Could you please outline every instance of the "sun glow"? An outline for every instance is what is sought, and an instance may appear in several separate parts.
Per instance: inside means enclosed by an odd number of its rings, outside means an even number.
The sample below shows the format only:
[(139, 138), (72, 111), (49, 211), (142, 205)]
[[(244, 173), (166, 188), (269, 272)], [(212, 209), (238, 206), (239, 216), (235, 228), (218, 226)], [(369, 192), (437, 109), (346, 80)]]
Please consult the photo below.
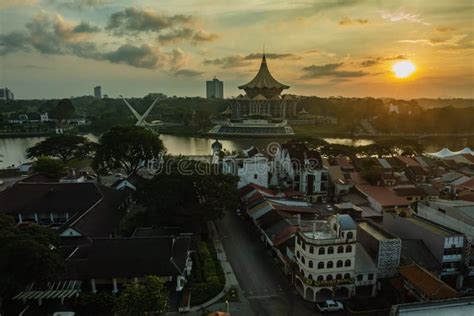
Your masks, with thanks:
[(413, 74), (415, 72), (416, 68), (416, 67), (412, 62), (408, 61), (399, 61), (392, 66), (392, 70), (396, 77), (399, 78), (406, 78)]

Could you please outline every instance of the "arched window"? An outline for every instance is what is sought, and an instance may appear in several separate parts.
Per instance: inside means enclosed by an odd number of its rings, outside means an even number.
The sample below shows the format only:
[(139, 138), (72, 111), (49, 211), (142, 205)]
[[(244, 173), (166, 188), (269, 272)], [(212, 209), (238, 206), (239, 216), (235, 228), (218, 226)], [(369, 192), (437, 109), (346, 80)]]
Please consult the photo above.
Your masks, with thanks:
[(309, 251), (312, 255), (314, 252), (314, 247), (312, 246), (309, 247)]
[(337, 274), (336, 276), (336, 280), (338, 280), (342, 279), (342, 274)]
[(325, 253), (325, 248), (324, 247), (320, 247), (318, 251), (319, 256), (320, 255), (324, 255)]
[(351, 245), (347, 245), (346, 248), (346, 253), (348, 253), (352, 252), (352, 246)]
[(344, 251), (344, 247), (342, 246), (338, 246), (337, 251), (337, 253), (343, 253)]
[(301, 261), (304, 265), (305, 263), (305, 258), (303, 257), (302, 256)]
[(309, 274), (308, 277), (308, 279), (312, 280), (313, 279), (312, 274)]
[(327, 275), (326, 279), (327, 281), (331, 281), (333, 279), (332, 275)]
[(345, 273), (344, 275), (344, 279), (350, 279), (350, 274), (349, 273)]
[(303, 241), (302, 245), (302, 249), (305, 250), (306, 250), (306, 245)]
[(309, 268), (313, 268), (313, 261), (311, 260), (309, 260), (308, 265)]
[(342, 260), (338, 260), (336, 264), (336, 267), (339, 268), (343, 267), (343, 261)]
[(331, 261), (329, 261), (328, 260), (327, 265), (328, 270), (329, 268), (333, 268), (333, 262)]
[(351, 259), (350, 261), (349, 259), (345, 261), (345, 267), (350, 267), (351, 265)]
[(348, 232), (347, 235), (347, 239), (353, 239), (353, 233), (352, 232)]
[(298, 250), (296, 253), (297, 258), (300, 258), (300, 253)]
[(334, 252), (334, 248), (332, 247), (328, 247), (328, 249), (327, 253), (329, 254), (333, 254)]
[(318, 269), (324, 269), (324, 262), (319, 262), (318, 265)]
[(317, 278), (318, 281), (323, 281), (324, 279), (325, 278), (321, 275), (320, 274)]

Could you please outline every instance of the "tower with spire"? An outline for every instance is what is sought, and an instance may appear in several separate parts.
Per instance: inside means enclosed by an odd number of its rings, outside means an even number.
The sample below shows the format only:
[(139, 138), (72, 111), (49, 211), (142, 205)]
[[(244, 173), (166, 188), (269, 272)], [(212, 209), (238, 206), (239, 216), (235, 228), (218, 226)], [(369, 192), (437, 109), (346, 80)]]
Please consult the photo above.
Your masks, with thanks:
[(235, 119), (260, 118), (284, 119), (296, 115), (296, 100), (292, 97), (288, 95), (282, 95), (282, 92), (290, 87), (276, 80), (271, 73), (268, 67), (265, 51), (263, 52), (260, 67), (257, 73), (253, 79), (247, 83), (238, 87), (240, 89), (245, 91), (245, 95), (242, 94), (231, 100), (232, 117)]

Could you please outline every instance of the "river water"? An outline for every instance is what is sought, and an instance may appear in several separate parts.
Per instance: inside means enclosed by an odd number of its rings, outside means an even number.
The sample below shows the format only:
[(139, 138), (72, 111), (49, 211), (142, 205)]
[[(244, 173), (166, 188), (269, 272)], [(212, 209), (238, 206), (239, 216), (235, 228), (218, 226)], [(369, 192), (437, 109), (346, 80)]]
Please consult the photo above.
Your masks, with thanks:
[[(210, 138), (164, 135), (160, 135), (161, 138), (169, 154), (176, 155), (209, 155), (211, 151), (211, 145), (215, 140)], [(24, 162), (28, 161), (26, 157), (26, 150), (45, 138), (41, 137), (30, 137), (28, 138), (0, 138), (0, 169), (14, 165), (16, 166)], [(273, 142), (286, 142), (286, 140), (256, 139), (250, 139), (239, 138), (235, 139), (220, 140), (224, 149), (231, 152), (249, 148), (252, 144), (262, 149), (266, 149), (269, 144)], [(437, 151), (444, 147), (447, 147), (453, 150), (459, 150), (466, 146), (469, 141), (461, 138), (450, 138), (445, 140), (441, 139), (428, 142), (425, 146), (426, 151), (431, 152)], [(331, 138), (323, 138), (330, 143), (334, 143), (357, 146), (365, 145), (373, 143), (373, 140), (367, 139)], [(97, 141), (97, 137), (91, 134), (87, 135), (87, 137), (93, 141)]]

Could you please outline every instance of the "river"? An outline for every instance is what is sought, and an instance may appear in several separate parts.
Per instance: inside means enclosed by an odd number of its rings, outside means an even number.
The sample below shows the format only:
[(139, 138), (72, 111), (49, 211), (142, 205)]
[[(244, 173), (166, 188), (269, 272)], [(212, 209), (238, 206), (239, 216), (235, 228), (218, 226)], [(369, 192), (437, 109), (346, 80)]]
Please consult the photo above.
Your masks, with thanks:
[[(171, 135), (160, 135), (161, 138), (169, 154), (176, 155), (206, 155), (210, 154), (211, 144), (215, 141), (210, 138), (179, 136)], [(41, 137), (30, 137), (28, 138), (0, 138), (0, 156), (0, 169), (14, 165), (16, 166), (27, 161), (26, 154), (26, 150), (45, 138)], [(260, 139), (250, 139), (239, 138), (235, 139), (220, 140), (225, 150), (231, 151), (237, 151), (248, 148), (252, 145), (265, 149), (271, 142), (278, 142), (278, 140)], [(468, 141), (461, 138), (450, 138), (448, 139), (438, 139), (435, 141), (431, 140), (425, 144), (426, 151), (431, 152), (437, 151), (444, 147), (448, 147), (453, 150), (459, 150), (466, 146)], [(331, 138), (323, 138), (330, 143), (334, 143), (357, 146), (365, 145), (373, 143), (373, 140), (367, 139)], [(87, 137), (93, 141), (97, 141), (97, 137), (91, 134), (87, 135)]]

